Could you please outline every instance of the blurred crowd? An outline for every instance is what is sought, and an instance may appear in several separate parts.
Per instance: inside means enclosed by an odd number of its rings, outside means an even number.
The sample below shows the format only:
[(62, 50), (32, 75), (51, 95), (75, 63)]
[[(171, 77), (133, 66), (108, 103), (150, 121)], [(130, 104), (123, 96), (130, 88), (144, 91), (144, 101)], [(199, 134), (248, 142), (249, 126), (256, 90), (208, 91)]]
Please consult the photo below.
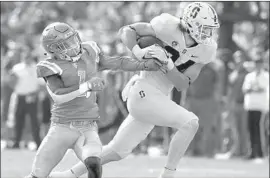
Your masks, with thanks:
[[(36, 78), (34, 67), (37, 62), (46, 58), (39, 42), (40, 35), (44, 27), (51, 22), (58, 21), (67, 22), (77, 29), (83, 41), (93, 40), (100, 44), (103, 51), (110, 55), (117, 55), (130, 54), (117, 38), (117, 32), (122, 26), (139, 21), (148, 21), (158, 14), (165, 12), (180, 16), (183, 9), (188, 2), (63, 2), (1, 2), (1, 140), (7, 140), (7, 147), (14, 148), (20, 148), (33, 139), (37, 148), (46, 133), (50, 124), (50, 113), (51, 101), (46, 91), (45, 82)], [(221, 158), (239, 157), (251, 159), (267, 156), (269, 151), (269, 41), (267, 36), (256, 38), (251, 31), (261, 31), (254, 23), (250, 30), (245, 27), (250, 27), (250, 23), (234, 25), (236, 30), (232, 35), (239, 45), (246, 45), (234, 51), (226, 48), (218, 49), (216, 60), (204, 68), (198, 78), (187, 91), (179, 92), (174, 90), (171, 95), (172, 100), (195, 113), (200, 119), (200, 128), (189, 148), (188, 155), (193, 156), (203, 156)], [(117, 72), (106, 71), (101, 74), (107, 81), (107, 87), (98, 96), (98, 103), (100, 107), (101, 120), (98, 124), (102, 140), (104, 144), (111, 140), (121, 123), (128, 113), (125, 103), (121, 100), (121, 92), (127, 82), (134, 73), (117, 71)], [(134, 154), (166, 154), (168, 150), (168, 145), (174, 130), (169, 128), (156, 127), (142, 144), (134, 150)], [(211, 2), (221, 15), (223, 2)], [(253, 37), (251, 44), (245, 44)], [(246, 29), (246, 36), (242, 36)], [(261, 38), (268, 39), (262, 42)], [(269, 19), (269, 8), (267, 16)]]

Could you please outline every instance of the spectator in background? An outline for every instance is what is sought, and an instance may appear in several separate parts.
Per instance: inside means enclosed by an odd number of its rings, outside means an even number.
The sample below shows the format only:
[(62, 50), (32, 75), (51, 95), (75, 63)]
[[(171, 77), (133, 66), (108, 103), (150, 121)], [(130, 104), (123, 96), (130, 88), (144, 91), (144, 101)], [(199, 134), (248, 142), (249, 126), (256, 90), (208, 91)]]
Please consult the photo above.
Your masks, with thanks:
[(21, 50), (17, 44), (16, 46), (8, 51), (6, 56), (3, 56), (3, 59), (1, 59), (1, 63), (2, 65), (1, 70), (3, 70), (2, 73), (1, 78), (3, 79), (1, 82), (1, 98), (2, 104), (1, 117), (4, 123), (5, 122), (6, 122), (8, 118), (8, 115), (10, 100), (11, 95), (13, 91), (12, 87), (14, 86), (10, 85), (9, 77), (8, 73), (10, 72), (14, 65), (15, 65), (20, 62), (21, 58)]
[(36, 63), (35, 59), (31, 54), (30, 50), (23, 51), (22, 61), (14, 66), (11, 71), (10, 79), (10, 83), (12, 84), (14, 91), (12, 97), (16, 103), (15, 106), (15, 140), (13, 148), (19, 148), (20, 143), (25, 123), (25, 118), (27, 114), (31, 117), (32, 134), (38, 148), (41, 142), (40, 135), (40, 126), (37, 117), (38, 94), (40, 87), (40, 81), (37, 77), (36, 72)]
[(244, 108), (244, 95), (242, 91), (242, 88), (245, 77), (247, 73), (247, 72), (243, 65), (246, 60), (242, 52), (240, 51), (236, 51), (233, 55), (235, 66), (234, 70), (233, 70), (229, 76), (229, 87), (227, 97), (227, 103), (226, 101), (228, 111), (229, 111), (231, 119), (233, 124), (236, 129), (237, 136), (235, 145), (235, 149), (231, 155), (245, 157), (248, 153), (248, 141), (247, 120)]
[[(46, 90), (46, 86), (44, 85), (41, 86), (41, 91), (39, 93), (39, 106), (41, 106), (39, 110), (38, 111), (40, 112), (42, 124), (41, 125), (41, 136), (43, 139), (46, 135), (49, 129), (51, 122), (50, 120), (51, 116), (51, 100), (49, 95), (47, 91)], [(44, 83), (45, 85), (45, 82)]]
[(222, 96), (221, 82), (222, 76), (222, 70), (223, 65), (219, 64), (217, 59), (215, 63), (211, 63), (207, 65), (202, 69), (201, 73), (198, 78), (190, 87), (187, 91), (187, 106), (191, 112), (194, 112), (199, 118), (200, 127), (191, 144), (190, 149), (192, 155), (202, 156), (213, 157), (216, 151), (218, 138), (216, 140), (217, 132), (217, 125), (219, 117), (220, 108), (219, 107)]
[(248, 128), (250, 137), (251, 149), (251, 153), (248, 158), (250, 159), (259, 158), (255, 160), (260, 162), (263, 155), (261, 141), (260, 121), (262, 117), (269, 109), (269, 72), (263, 69), (264, 67), (262, 58), (255, 61), (255, 70), (247, 74), (244, 80), (243, 87), (242, 87), (244, 94), (244, 107), (247, 112), (248, 124)]

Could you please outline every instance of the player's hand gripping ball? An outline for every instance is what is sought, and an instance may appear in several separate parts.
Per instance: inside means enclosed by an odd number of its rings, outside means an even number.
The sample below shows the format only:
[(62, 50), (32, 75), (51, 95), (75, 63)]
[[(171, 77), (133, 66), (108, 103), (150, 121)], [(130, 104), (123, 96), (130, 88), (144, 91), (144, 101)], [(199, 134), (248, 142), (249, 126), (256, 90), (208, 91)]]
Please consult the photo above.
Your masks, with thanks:
[(143, 36), (141, 37), (137, 40), (137, 41), (140, 48), (145, 48), (153, 45), (156, 44), (161, 45), (159, 46), (164, 47), (163, 43), (162, 42), (162, 41), (155, 37), (151, 36)]
[[(137, 41), (138, 44), (140, 48), (144, 49), (147, 48), (150, 50), (153, 48), (163, 48), (164, 46), (162, 41), (155, 37), (151, 36), (141, 36)], [(150, 53), (146, 52), (146, 53), (143, 58), (149, 60), (148, 65), (146, 62), (146, 65), (153, 66), (155, 65), (151, 63), (154, 62), (157, 64), (158, 64), (160, 70), (164, 73), (168, 72), (167, 71), (165, 66), (167, 63), (167, 61), (161, 61), (153, 57)]]

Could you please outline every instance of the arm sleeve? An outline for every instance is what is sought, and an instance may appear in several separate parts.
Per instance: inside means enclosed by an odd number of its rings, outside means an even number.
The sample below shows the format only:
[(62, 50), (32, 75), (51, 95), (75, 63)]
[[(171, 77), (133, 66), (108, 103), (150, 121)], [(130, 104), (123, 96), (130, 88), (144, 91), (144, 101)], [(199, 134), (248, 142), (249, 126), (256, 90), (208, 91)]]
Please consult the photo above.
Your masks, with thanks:
[(80, 95), (88, 91), (88, 87), (86, 83), (84, 83), (80, 85), (68, 87), (65, 87), (63, 82), (58, 75), (52, 75), (47, 77), (46, 76), (47, 84), (47, 90), (54, 102), (58, 104), (64, 103), (70, 101), (74, 99)]
[(99, 70), (104, 70), (108, 69), (113, 70), (133, 71), (138, 71), (145, 70), (145, 65), (144, 61), (140, 61), (131, 57), (127, 56), (115, 56), (117, 57), (102, 56), (99, 67)]

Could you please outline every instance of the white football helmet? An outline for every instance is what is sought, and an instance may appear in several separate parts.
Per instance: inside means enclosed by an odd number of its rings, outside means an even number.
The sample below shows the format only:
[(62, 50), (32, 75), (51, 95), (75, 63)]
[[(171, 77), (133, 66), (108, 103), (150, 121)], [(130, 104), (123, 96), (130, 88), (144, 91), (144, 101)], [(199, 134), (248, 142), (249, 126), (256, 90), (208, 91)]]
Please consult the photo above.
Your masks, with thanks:
[(183, 19), (192, 38), (198, 43), (208, 44), (211, 43), (213, 35), (214, 30), (220, 27), (218, 20), (218, 17), (216, 12), (212, 6), (206, 3), (200, 2), (196, 2), (189, 4), (184, 10), (183, 15)]

